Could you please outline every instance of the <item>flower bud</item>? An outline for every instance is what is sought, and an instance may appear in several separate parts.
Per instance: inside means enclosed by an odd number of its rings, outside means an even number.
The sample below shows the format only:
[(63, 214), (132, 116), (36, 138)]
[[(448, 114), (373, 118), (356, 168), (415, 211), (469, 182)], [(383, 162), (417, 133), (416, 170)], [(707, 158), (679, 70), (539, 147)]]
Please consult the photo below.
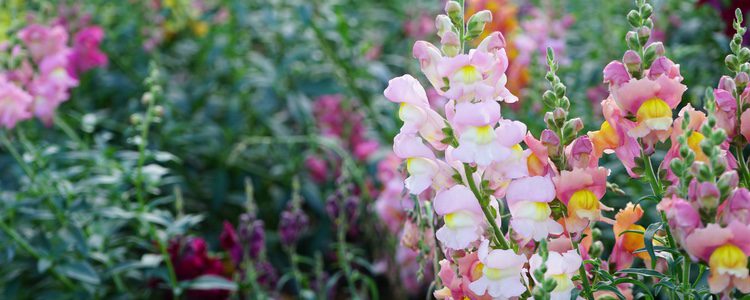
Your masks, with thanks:
[(748, 76), (748, 73), (744, 72), (739, 72), (735, 78), (735, 82), (737, 87), (741, 90), (744, 90), (747, 86), (750, 81), (750, 76)]
[(557, 153), (558, 149), (560, 145), (560, 140), (556, 133), (551, 130), (547, 129), (544, 129), (541, 134), (540, 139), (542, 143), (542, 144), (546, 146), (548, 150), (548, 153)]
[(636, 50), (640, 48), (640, 46), (638, 38), (637, 33), (633, 31), (629, 31), (626, 35), (626, 41), (629, 49), (634, 50)]
[(623, 57), (623, 62), (625, 65), (629, 73), (633, 74), (637, 74), (640, 70), (641, 64), (641, 58), (636, 52), (632, 50), (627, 50), (629, 51), (626, 51)]
[(449, 1), (446, 3), (445, 10), (446, 14), (448, 15), (453, 23), (453, 24), (457, 24), (461, 23), (461, 19), (463, 15), (463, 8), (458, 2), (454, 1)]
[(571, 145), (570, 152), (570, 159), (572, 167), (584, 168), (588, 166), (590, 157), (593, 151), (593, 145), (588, 137), (589, 136), (584, 135), (574, 140)]
[(450, 19), (447, 15), (442, 15), (442, 14), (437, 16), (435, 22), (438, 36), (442, 38), (445, 34), (445, 33), (454, 31), (455, 27), (452, 23)]
[(558, 125), (558, 127), (562, 125), (568, 114), (564, 109), (557, 107), (553, 112), (553, 117), (555, 121)]
[(739, 183), (739, 178), (738, 174), (735, 170), (731, 170), (722, 174), (719, 178), (717, 184), (720, 188), (725, 187), (729, 188), (727, 189), (732, 189), (737, 187)]
[(640, 25), (640, 24), (642, 21), (641, 15), (636, 11), (635, 10), (631, 10), (627, 15), (627, 20), (629, 24), (633, 27), (641, 26)]
[(143, 94), (142, 99), (141, 99), (143, 104), (149, 104), (153, 99), (154, 98), (152, 93), (151, 92), (147, 92)]
[(598, 257), (602, 254), (604, 247), (603, 243), (600, 241), (594, 241), (596, 242), (592, 243), (589, 253), (590, 257)]
[(441, 49), (447, 56), (452, 57), (458, 54), (460, 50), (460, 41), (458, 36), (454, 31), (449, 31), (444, 34), (441, 40), (442, 45)]
[(722, 76), (719, 82), (718, 88), (726, 91), (733, 92), (736, 90), (737, 86), (735, 80), (728, 76)]
[(699, 184), (698, 198), (698, 202), (702, 208), (711, 210), (716, 208), (718, 206), (720, 198), (720, 192), (717, 186), (710, 182), (704, 182)]
[(650, 37), (651, 33), (651, 29), (650, 28), (646, 26), (641, 26), (643, 27), (638, 28), (637, 34), (640, 45), (645, 45), (648, 41)]
[(481, 35), (484, 30), (486, 23), (492, 22), (492, 13), (488, 10), (483, 10), (476, 13), (469, 18), (467, 28), (467, 38), (472, 39), (477, 37)]

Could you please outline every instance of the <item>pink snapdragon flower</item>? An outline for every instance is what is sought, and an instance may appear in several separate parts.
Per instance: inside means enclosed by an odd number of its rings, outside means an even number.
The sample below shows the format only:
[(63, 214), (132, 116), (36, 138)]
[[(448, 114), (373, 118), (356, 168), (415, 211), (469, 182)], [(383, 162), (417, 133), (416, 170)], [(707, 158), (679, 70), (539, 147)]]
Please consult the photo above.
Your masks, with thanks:
[(437, 176), (441, 168), (441, 161), (437, 160), (434, 153), (423, 143), (421, 138), (416, 135), (402, 132), (395, 137), (393, 149), (396, 156), (406, 160), (406, 168), (409, 176), (405, 181), (405, 185), (411, 194), (417, 195), (423, 192), (433, 184), (433, 179)]
[(70, 57), (71, 63), (68, 68), (69, 72), (75, 76), (94, 68), (104, 66), (108, 64), (108, 58), (105, 53), (100, 50), (100, 44), (104, 37), (104, 32), (102, 28), (97, 26), (89, 26), (82, 29), (75, 34), (73, 41), (73, 50)]
[(702, 227), (702, 222), (699, 214), (695, 207), (689, 202), (674, 195), (670, 197), (664, 198), (657, 206), (658, 210), (665, 212), (670, 226), (675, 234), (675, 237), (678, 242), (682, 243), (688, 235), (692, 233), (696, 229)]
[(481, 277), (469, 284), (470, 290), (478, 295), (488, 294), (496, 299), (506, 299), (521, 296), (527, 289), (525, 283), (525, 275), (527, 271), (523, 266), (528, 262), (525, 256), (514, 253), (513, 250), (504, 250), (496, 249), (490, 250), (489, 245), (489, 240), (483, 240), (478, 250), (478, 258), (483, 265)]
[[(453, 152), (453, 156), (458, 160), (465, 163), (475, 163), (481, 166), (487, 166), (494, 162), (505, 160), (513, 153), (512, 148), (522, 141), (526, 132), (526, 125), (518, 121), (504, 120), (500, 120), (497, 127), (493, 129), (493, 123), (481, 126), (472, 126), (465, 129), (459, 134), (459, 145)], [(464, 115), (459, 115), (459, 109), (453, 121), (458, 122), (463, 117), (468, 118), (477, 112)]]
[(420, 41), (416, 42), (413, 49), (414, 57), (418, 59), (423, 72), (437, 91), (447, 97), (460, 102), (476, 99), (488, 101), (504, 101), (510, 103), (518, 100), (505, 86), (507, 78), (504, 74), (508, 66), (508, 59), (505, 50), (505, 40), (501, 33), (495, 32), (485, 38), (476, 49), (470, 50), (468, 54), (459, 54), (452, 57), (444, 57), (439, 49), (428, 42)]
[(437, 150), (443, 150), (448, 146), (441, 142), (446, 137), (442, 131), (445, 120), (435, 111), (430, 107), (425, 90), (421, 85), (417, 79), (408, 74), (390, 80), (388, 86), (384, 92), (385, 97), (392, 102), (401, 104), (398, 113), (399, 117), (404, 123), (401, 129), (401, 133), (418, 133)]
[(569, 232), (582, 232), (590, 223), (602, 220), (609, 221), (601, 215), (601, 210), (612, 210), (603, 205), (600, 201), (606, 191), (606, 179), (609, 172), (607, 168), (600, 167), (596, 168), (574, 169), (571, 171), (563, 170), (560, 175), (554, 179), (558, 199), (567, 205), (568, 216), (565, 220), (566, 228)]
[(445, 224), (437, 230), (436, 236), (441, 243), (451, 249), (463, 249), (468, 247), (480, 238), (484, 230), (485, 224), (483, 212), (478, 201), (470, 189), (463, 185), (456, 185), (448, 189), (439, 192), (436, 196), (433, 203), (435, 211), (438, 215), (443, 217)]
[(554, 166), (549, 159), (549, 150), (547, 146), (545, 146), (543, 142), (534, 138), (529, 131), (524, 138), (524, 143), (527, 145), (530, 152), (527, 158), (527, 169), (530, 176), (546, 176), (549, 172), (554, 170)]
[[(434, 296), (438, 299), (464, 299), (467, 297), (471, 299), (484, 300), (488, 300), (493, 299), (490, 295), (486, 294), (479, 296), (469, 289), (471, 282), (476, 281), (483, 275), (484, 266), (478, 257), (477, 251), (466, 253), (454, 260), (454, 264), (445, 259), (440, 261), (440, 270), (439, 275), (445, 287), (442, 289), (434, 292)], [(457, 264), (457, 269), (453, 267)]]
[[(728, 139), (733, 138), (737, 133), (737, 100), (733, 95), (734, 90), (727, 90), (735, 88), (733, 84), (731, 86), (725, 83), (732, 79), (727, 76), (723, 76), (720, 80), (719, 86), (713, 90), (714, 97), (716, 102), (715, 110), (713, 112), (716, 119), (716, 126), (723, 129), (727, 135)], [(742, 103), (746, 103), (750, 97), (750, 87), (746, 87), (740, 96)]]
[(717, 214), (724, 223), (739, 222), (743, 224), (750, 224), (750, 191), (746, 188), (738, 188), (731, 192), (731, 195), (718, 207)]
[(604, 68), (604, 79), (609, 85), (613, 99), (622, 110), (636, 117), (636, 126), (628, 131), (628, 135), (637, 138), (643, 138), (644, 144), (650, 150), (657, 141), (665, 141), (669, 136), (672, 123), (672, 111), (681, 101), (683, 93), (688, 89), (682, 82), (682, 78), (677, 65), (667, 58), (662, 56), (656, 59), (649, 70), (645, 71), (645, 77), (640, 79), (631, 78), (624, 64), (615, 60)]
[(599, 131), (593, 131), (588, 133), (589, 138), (594, 145), (595, 152), (598, 157), (602, 157), (602, 153), (615, 153), (618, 158), (622, 163), (631, 177), (635, 178), (640, 177), (631, 170), (636, 166), (634, 159), (640, 155), (640, 147), (636, 139), (628, 134), (631, 129), (635, 128), (636, 124), (626, 118), (622, 111), (617, 105), (614, 99), (608, 98), (601, 102), (602, 112), (604, 116), (605, 120), (601, 125)]
[(552, 212), (548, 203), (555, 199), (555, 187), (550, 177), (535, 176), (533, 177), (526, 177), (514, 180), (509, 184), (506, 194), (506, 200), (508, 204), (511, 215), (510, 225), (525, 241), (520, 244), (525, 244), (531, 239), (538, 241), (545, 239), (551, 234), (555, 235), (563, 233), (563, 227), (557, 222), (550, 218)]
[(697, 229), (686, 238), (686, 249), (693, 259), (699, 259), (708, 263), (711, 272), (708, 279), (709, 288), (712, 293), (730, 292), (733, 287), (744, 293), (750, 293), (750, 276), (748, 276), (748, 255), (750, 255), (750, 225), (737, 222), (733, 222), (725, 227), (715, 224), (709, 224), (704, 228)]
[(38, 24), (33, 24), (24, 28), (18, 32), (18, 36), (24, 43), (26, 47), (29, 51), (33, 59), (38, 62), (43, 58), (50, 55), (55, 54), (67, 49), (68, 34), (64, 27), (60, 26), (54, 26), (50, 27)]
[[(571, 291), (576, 287), (571, 278), (577, 274), (582, 263), (582, 257), (574, 250), (570, 250), (564, 253), (550, 251), (546, 263), (547, 270), (543, 277), (554, 279), (557, 284), (550, 296), (552, 300), (569, 300), (571, 297)], [(529, 261), (531, 274), (543, 264), (542, 258), (539, 254), (534, 254)]]
[(0, 125), (8, 129), (12, 129), (20, 121), (31, 118), (30, 108), (33, 102), (32, 96), (14, 84), (5, 80), (4, 78), (0, 77)]

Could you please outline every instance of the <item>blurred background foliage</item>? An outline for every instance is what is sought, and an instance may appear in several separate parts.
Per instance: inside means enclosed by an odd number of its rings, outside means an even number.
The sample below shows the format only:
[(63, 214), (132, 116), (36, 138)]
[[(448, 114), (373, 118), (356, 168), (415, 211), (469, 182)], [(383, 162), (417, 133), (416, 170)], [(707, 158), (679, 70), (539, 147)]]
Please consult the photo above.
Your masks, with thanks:
[[(378, 162), (386, 157), (398, 128), (396, 108), (381, 95), (389, 78), (418, 71), (418, 62), (410, 57), (414, 40), (437, 41), (432, 22), (444, 4), (440, 1), (271, 0), (267, 1), (225, 0), (30, 1), (0, 0), (1, 33), (13, 33), (32, 16), (38, 20), (54, 19), (68, 9), (85, 14), (106, 31), (102, 46), (110, 65), (83, 75), (70, 100), (57, 113), (59, 121), (48, 127), (36, 121), (26, 122), (0, 136), (5, 142), (0, 158), (3, 226), (14, 227), (21, 236), (15, 238), (6, 230), (0, 237), (0, 286), (6, 298), (58, 298), (62, 292), (69, 298), (134, 297), (160, 297), (159, 280), (168, 281), (167, 268), (158, 257), (159, 241), (185, 236), (203, 237), (214, 256), (228, 259), (219, 242), (224, 220), (236, 225), (247, 206), (247, 182), (250, 178), (258, 217), (265, 222), (267, 256), (280, 275), (290, 273), (290, 253), (280, 242), (276, 228), (295, 191), (292, 183), (298, 179), (301, 207), (310, 218), (294, 251), (301, 257), (301, 271), (314, 281), (325, 280), (325, 287), (309, 285), (310, 294), (349, 297), (341, 279), (355, 273), (368, 279), (356, 284), (367, 297), (416, 297), (426, 290), (424, 283), (415, 289), (403, 286), (393, 261), (399, 237), (387, 230), (374, 212), (375, 199), (383, 184), (376, 177)], [(559, 74), (568, 87), (573, 114), (582, 117), (588, 129), (597, 129), (601, 121), (598, 103), (608, 94), (601, 83), (603, 66), (624, 53), (625, 17), (632, 1), (544, 0), (467, 0), (470, 10), (491, 9), (495, 15), (494, 24), (512, 44), (511, 59), (518, 70), (509, 80), (522, 103), (516, 107), (503, 107), (505, 116), (526, 122), (536, 136), (542, 128), (541, 93), (546, 89), (542, 49), (554, 45), (563, 62)], [(669, 58), (680, 64), (689, 91), (683, 102), (699, 106), (704, 87), (716, 85), (723, 71), (723, 55), (728, 52), (723, 20), (714, 6), (679, 0), (655, 0), (656, 37), (664, 41)], [(357, 155), (342, 137), (325, 135), (319, 121), (322, 116), (343, 112), (362, 116), (363, 137), (380, 145), (366, 155)], [(337, 192), (357, 196), (357, 216), (342, 238), (326, 204)], [(644, 187), (628, 178), (620, 163), (611, 158), (606, 164), (625, 195), (609, 193), (603, 203), (619, 208)], [(303, 294), (306, 288), (287, 279), (272, 288), (283, 295)], [(146, 209), (139, 206), (136, 199), (138, 169), (145, 174)], [(145, 115), (154, 114), (146, 148), (139, 152)], [(328, 172), (316, 177), (308, 161), (310, 157), (321, 157)], [(140, 100), (143, 94), (157, 88), (158, 110)], [(322, 106), (321, 96), (339, 96), (341, 107)], [(340, 267), (340, 243), (344, 242), (350, 268)], [(344, 120), (345, 127), (360, 121)]]

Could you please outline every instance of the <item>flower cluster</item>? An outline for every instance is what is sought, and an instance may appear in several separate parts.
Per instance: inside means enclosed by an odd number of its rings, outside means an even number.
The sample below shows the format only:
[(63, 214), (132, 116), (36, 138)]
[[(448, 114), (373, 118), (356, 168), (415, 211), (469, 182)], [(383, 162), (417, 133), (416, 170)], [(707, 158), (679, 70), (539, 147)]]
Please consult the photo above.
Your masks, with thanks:
[[(4, 128), (13, 128), (19, 122), (35, 116), (48, 125), (52, 122), (55, 111), (60, 104), (68, 100), (70, 96), (70, 89), (78, 85), (79, 75), (93, 68), (107, 64), (107, 56), (98, 48), (104, 36), (103, 30), (96, 26), (86, 26), (74, 33), (69, 31), (67, 27), (60, 25), (48, 25), (33, 23), (19, 30), (16, 35), (21, 44), (14, 45), (6, 43), (0, 45), (0, 49), (10, 51), (10, 57), (6, 68), (0, 74), (0, 123)], [(68, 37), (72, 34), (72, 40)]]
[[(579, 118), (568, 119), (569, 100), (565, 95), (565, 87), (555, 74), (556, 64), (549, 60), (551, 70), (547, 77), (554, 88), (544, 95), (545, 103), (552, 109), (545, 117), (548, 127), (537, 140), (529, 131), (524, 123), (502, 117), (500, 103), (513, 103), (520, 100), (506, 88), (508, 62), (505, 37), (497, 31), (489, 34), (465, 54), (464, 43), (480, 36), (486, 23), (491, 21), (492, 15), (487, 11), (476, 12), (464, 23), (462, 6), (450, 0), (445, 7), (446, 15), (439, 15), (436, 20), (441, 47), (422, 41), (415, 42), (413, 53), (425, 76), (437, 93), (448, 100), (442, 115), (433, 108), (421, 83), (409, 74), (391, 79), (383, 94), (387, 99), (400, 105), (398, 115), (403, 124), (393, 146), (395, 155), (404, 160), (407, 177), (402, 184), (416, 202), (427, 201), (442, 223), (434, 234), (446, 259), (439, 262), (439, 275), (444, 286), (434, 292), (439, 299), (489, 298), (502, 299), (518, 297), (530, 291), (529, 269), (536, 271), (547, 261), (538, 283), (547, 287), (546, 293), (562, 298), (569, 297), (574, 288), (573, 275), (580, 269), (588, 247), (582, 239), (597, 221), (613, 222), (600, 213), (610, 209), (600, 202), (606, 190), (608, 170), (598, 166), (599, 155), (589, 136), (577, 136), (583, 125)], [(556, 243), (551, 253), (538, 253), (539, 244)], [(510, 215), (507, 234), (503, 233), (506, 207)]]

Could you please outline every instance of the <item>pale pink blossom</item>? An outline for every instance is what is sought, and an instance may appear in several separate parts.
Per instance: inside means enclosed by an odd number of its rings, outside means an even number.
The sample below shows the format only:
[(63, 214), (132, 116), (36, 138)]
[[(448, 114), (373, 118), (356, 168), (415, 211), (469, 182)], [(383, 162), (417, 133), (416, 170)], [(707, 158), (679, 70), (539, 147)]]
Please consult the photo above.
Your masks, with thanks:
[(466, 163), (475, 163), (481, 166), (486, 166), (493, 162), (502, 161), (512, 154), (512, 148), (523, 140), (526, 130), (526, 125), (518, 121), (504, 120), (498, 121), (498, 127), (493, 130), (491, 125), (479, 126), (472, 126), (465, 129), (459, 136), (459, 145), (453, 152), (453, 156), (460, 161)]
[(38, 62), (45, 57), (67, 49), (68, 34), (64, 27), (60, 26), (56, 26), (50, 27), (38, 24), (31, 24), (18, 32), (18, 37), (22, 40), (29, 51), (33, 59)]
[(435, 211), (438, 215), (443, 217), (445, 224), (437, 230), (436, 236), (442, 244), (451, 249), (463, 249), (468, 247), (480, 238), (484, 230), (485, 222), (482, 210), (477, 199), (469, 188), (463, 185), (456, 185), (448, 189), (440, 191), (436, 196), (433, 203)]
[(611, 97), (601, 101), (602, 112), (605, 119), (598, 131), (594, 131), (587, 133), (594, 146), (597, 158), (603, 155), (601, 153), (615, 153), (622, 163), (629, 175), (634, 178), (640, 177), (631, 170), (635, 167), (635, 158), (639, 156), (641, 149), (636, 139), (628, 134), (631, 129), (635, 128), (636, 124), (630, 120), (626, 119), (622, 111)]
[[(549, 294), (552, 300), (569, 300), (571, 297), (571, 292), (576, 286), (572, 280), (572, 277), (577, 274), (582, 263), (582, 257), (574, 250), (570, 250), (564, 253), (550, 251), (546, 263), (547, 270), (543, 277), (554, 279), (557, 284), (553, 291)], [(543, 263), (542, 257), (538, 254), (534, 254), (529, 260), (530, 268), (530, 272), (535, 272)]]
[(32, 115), (30, 109), (33, 100), (32, 96), (27, 93), (16, 85), (1, 78), (0, 79), (0, 125), (11, 130), (20, 121), (31, 118)]
[(510, 209), (511, 217), (510, 225), (517, 233), (525, 239), (524, 244), (532, 239), (538, 241), (547, 238), (550, 234), (557, 235), (563, 232), (562, 226), (558, 223), (551, 219), (551, 209), (548, 203), (555, 199), (555, 188), (552, 180), (547, 177), (537, 176), (532, 177), (526, 177), (514, 180), (509, 184), (506, 194), (506, 200)]
[(478, 258), (483, 265), (481, 277), (474, 281), (469, 286), (470, 290), (478, 295), (488, 294), (496, 299), (506, 299), (520, 296), (527, 290), (524, 278), (527, 271), (524, 266), (527, 262), (527, 258), (508, 249), (504, 250), (496, 249), (490, 250), (488, 240), (484, 240), (481, 244), (478, 250)]
[(699, 214), (695, 207), (685, 200), (673, 194), (671, 197), (664, 198), (657, 206), (658, 210), (665, 212), (670, 226), (675, 234), (676, 239), (681, 242), (696, 229), (703, 226)]

